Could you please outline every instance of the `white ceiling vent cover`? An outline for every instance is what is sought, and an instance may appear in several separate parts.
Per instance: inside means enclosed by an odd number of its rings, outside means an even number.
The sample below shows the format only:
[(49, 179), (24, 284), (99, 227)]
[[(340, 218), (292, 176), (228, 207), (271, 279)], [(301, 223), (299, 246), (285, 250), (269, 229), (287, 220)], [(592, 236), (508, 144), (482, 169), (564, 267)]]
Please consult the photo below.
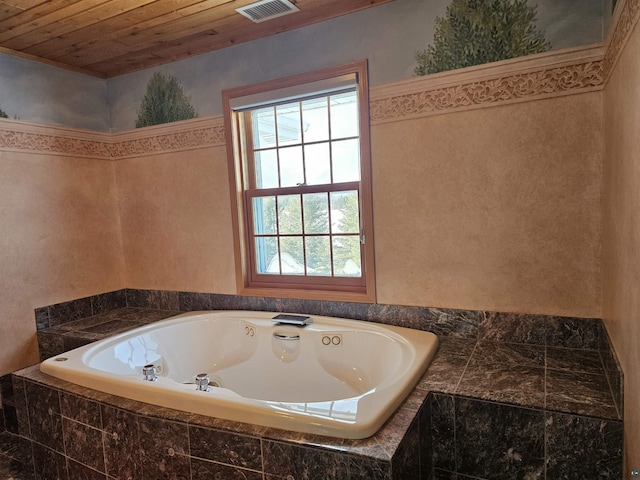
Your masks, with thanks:
[(236, 11), (256, 23), (258, 23), (285, 15), (299, 11), (299, 8), (287, 0), (262, 0), (237, 9)]

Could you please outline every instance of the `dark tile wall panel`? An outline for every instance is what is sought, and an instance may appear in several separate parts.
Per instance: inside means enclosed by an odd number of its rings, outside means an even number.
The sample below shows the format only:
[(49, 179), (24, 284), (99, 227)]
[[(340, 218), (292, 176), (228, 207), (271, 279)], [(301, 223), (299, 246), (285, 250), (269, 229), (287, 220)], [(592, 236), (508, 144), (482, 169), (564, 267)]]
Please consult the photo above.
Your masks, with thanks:
[(616, 406), (620, 417), (621, 417), (624, 409), (623, 400), (623, 373), (618, 359), (606, 329), (603, 329), (602, 341), (599, 349), (605, 372), (610, 385)]
[(31, 442), (28, 440), (8, 432), (0, 433), (0, 478), (12, 480), (34, 480), (34, 475), (33, 456)]
[(455, 457), (456, 471), (463, 474), (496, 480), (507, 480), (515, 478), (523, 478), (544, 480), (544, 446), (544, 413), (540, 410), (527, 409), (471, 399), (455, 398)]
[(118, 291), (110, 292), (93, 296), (91, 297), (92, 315), (98, 315), (106, 313), (112, 310), (126, 307), (127, 303), (126, 292), (125, 290), (120, 290)]
[(102, 417), (100, 404), (86, 398), (63, 391), (60, 394), (61, 410), (61, 414), (65, 417), (98, 429), (102, 429)]
[(142, 308), (150, 308), (164, 310), (179, 310), (179, 293), (174, 291), (141, 290), (131, 289), (126, 289), (126, 298), (127, 306)]
[[(399, 413), (402, 419), (388, 421), (380, 436), (360, 441), (350, 441), (311, 435), (295, 434), (272, 429), (250, 428), (259, 436), (228, 430), (238, 424), (230, 421), (228, 429), (212, 428), (188, 422), (203, 420), (200, 416), (182, 415), (187, 421), (170, 420), (142, 413), (148, 411), (159, 412), (140, 402), (116, 400), (133, 409), (120, 408), (104, 403), (96, 398), (118, 398), (98, 393), (95, 398), (85, 398), (60, 387), (68, 384), (59, 381), (56, 388), (16, 375), (13, 383), (23, 382), (26, 395), (26, 410), (29, 425), (35, 425), (22, 438), (34, 451), (28, 455), (35, 460), (35, 477), (69, 480), (88, 479), (173, 479), (177, 480), (210, 479), (264, 479), (355, 480), (431, 480), (431, 471), (421, 474), (422, 443), (421, 438), (421, 402), (407, 401)], [(49, 379), (32, 366), (31, 374), (44, 381)], [(46, 435), (41, 428), (45, 424), (53, 427)], [(36, 398), (43, 399), (39, 407), (32, 406)], [(215, 423), (215, 419), (205, 418), (205, 423)], [(368, 448), (372, 455), (362, 454)], [(366, 446), (376, 444), (378, 449)]]
[(601, 343), (601, 339), (603, 331), (602, 322), (598, 319), (571, 318), (559, 317), (549, 317), (547, 320), (546, 342), (548, 346), (555, 346), (569, 348), (598, 349)]
[(64, 324), (82, 318), (106, 314), (114, 310), (130, 307), (146, 309), (181, 311), (208, 310), (246, 310), (303, 313), (371, 321), (432, 331), (439, 335), (537, 345), (561, 346), (569, 348), (594, 349), (609, 348), (604, 339), (606, 333), (599, 319), (594, 319), (435, 308), (377, 304), (273, 298), (204, 293), (132, 289), (125, 289), (34, 309), (38, 331)]
[(394, 477), (392, 475), (390, 462), (382, 461), (365, 457), (354, 456), (350, 456), (348, 460), (349, 476), (349, 480), (390, 480)]
[(28, 417), (27, 396), (26, 397), (25, 383), (22, 378), (14, 376), (12, 378), (13, 391), (14, 393), (13, 398), (15, 410), (16, 422), (15, 430), (11, 433), (19, 434), (23, 436), (29, 437), (30, 433), (30, 429)]
[(71, 480), (68, 475), (67, 464), (67, 460), (64, 455), (54, 450), (33, 441), (34, 472), (35, 471), (35, 480)]
[(622, 422), (555, 413), (546, 413), (547, 479), (561, 478), (566, 480), (601, 479), (608, 479), (617, 480), (622, 478), (622, 452), (623, 430)]
[(65, 346), (65, 340), (63, 336), (57, 333), (50, 333), (45, 331), (41, 331), (37, 333), (37, 337), (40, 357), (41, 361), (69, 350)]
[(338, 480), (349, 478), (348, 459), (344, 454), (336, 453), (300, 445), (293, 445), (288, 443), (273, 441), (263, 441), (263, 457), (264, 473), (284, 477), (291, 476), (296, 479), (321, 480)]
[[(105, 472), (104, 454), (102, 448), (94, 448), (102, 445), (102, 431), (98, 429), (82, 423), (63, 417), (62, 422), (64, 434), (64, 452), (67, 457), (94, 470)], [(87, 446), (92, 446), (92, 448), (87, 448)]]
[(431, 418), (430, 427), (432, 458), (432, 463), (434, 468), (452, 471), (456, 470), (455, 460), (456, 456), (455, 431), (455, 408), (454, 397), (450, 395), (431, 394), (430, 399), (430, 406)]
[(118, 290), (97, 295), (37, 308), (34, 311), (38, 331), (90, 316), (105, 313), (111, 310), (126, 307), (126, 290)]
[(479, 338), (484, 340), (503, 341), (515, 343), (522, 343), (536, 345), (545, 345), (546, 339), (546, 316), (491, 312), (487, 312), (480, 321), (479, 330)]
[(146, 480), (154, 480), (164, 478), (180, 480), (190, 480), (188, 425), (182, 423), (167, 421), (162, 419), (140, 416), (138, 420), (139, 449), (142, 478)]
[(62, 419), (58, 391), (45, 386), (30, 382), (25, 382), (25, 389), (26, 395), (29, 426), (29, 435), (32, 440), (51, 449), (64, 453), (63, 440)]
[(421, 454), (429, 455), (429, 451), (421, 453), (420, 428), (419, 416), (416, 416), (410, 426), (403, 438), (401, 445), (397, 452), (394, 456), (392, 462), (392, 474), (394, 479), (399, 480), (412, 480), (421, 478)]
[(35, 309), (35, 315), (37, 330), (42, 330), (51, 327), (49, 316), (49, 307), (41, 307)]
[(253, 471), (219, 463), (191, 457), (191, 480), (263, 480), (263, 474), (259, 471)]
[(573, 413), (611, 419), (618, 419), (618, 413), (605, 375), (547, 369), (546, 389), (546, 409)]
[(433, 480), (434, 470), (433, 454), (434, 444), (431, 430), (432, 414), (431, 398), (433, 394), (429, 394), (423, 403), (421, 408), (418, 413), (418, 417), (420, 433), (420, 441), (419, 450), (420, 456), (419, 460), (420, 464), (420, 468), (421, 480)]
[(196, 426), (189, 426), (190, 447), (192, 456), (221, 463), (228, 464), (235, 467), (260, 471), (262, 467), (262, 457), (259, 438), (242, 435), (238, 435), (233, 433)]
[(69, 480), (108, 480), (105, 474), (90, 468), (82, 464), (70, 459), (67, 459), (67, 464), (68, 476)]
[(91, 297), (80, 299), (56, 304), (49, 307), (49, 322), (51, 327), (82, 318), (92, 316)]
[(101, 411), (103, 426), (102, 438), (104, 451), (106, 474), (119, 480), (124, 479), (139, 480), (143, 478), (138, 450), (139, 441), (138, 434), (138, 417), (130, 412), (106, 405), (101, 405)]

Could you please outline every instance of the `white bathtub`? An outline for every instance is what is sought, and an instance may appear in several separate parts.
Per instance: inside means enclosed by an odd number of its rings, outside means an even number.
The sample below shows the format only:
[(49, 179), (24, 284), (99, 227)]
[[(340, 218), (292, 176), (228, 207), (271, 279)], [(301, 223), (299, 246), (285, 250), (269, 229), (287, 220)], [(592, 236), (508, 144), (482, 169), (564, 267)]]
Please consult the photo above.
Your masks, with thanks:
[[(42, 372), (76, 384), (122, 397), (194, 413), (264, 426), (352, 439), (363, 438), (373, 435), (393, 412), (415, 385), (437, 350), (438, 340), (432, 333), (359, 321), (316, 316), (311, 316), (312, 323), (304, 327), (275, 324), (270, 320), (276, 313), (234, 311), (188, 313), (136, 329), (65, 353), (44, 361), (40, 367)], [(194, 382), (198, 373), (208, 373), (213, 387), (208, 391), (197, 391)], [(142, 368), (148, 364), (156, 365), (157, 381), (143, 380)]]

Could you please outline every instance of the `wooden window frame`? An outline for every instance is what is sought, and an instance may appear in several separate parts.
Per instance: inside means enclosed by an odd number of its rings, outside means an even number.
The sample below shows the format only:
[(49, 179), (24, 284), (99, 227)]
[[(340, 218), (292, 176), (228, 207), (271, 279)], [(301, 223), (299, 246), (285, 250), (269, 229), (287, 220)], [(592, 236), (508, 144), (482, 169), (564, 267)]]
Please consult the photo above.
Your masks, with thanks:
[[(375, 288), (371, 162), (367, 61), (360, 61), (293, 76), (226, 90), (222, 92), (230, 188), (237, 289), (238, 294), (245, 295), (374, 303), (376, 299)], [(357, 190), (359, 198), (361, 230), (361, 277), (278, 275), (256, 273), (252, 267), (254, 251), (252, 246), (253, 224), (250, 209), (251, 201), (247, 193), (255, 178), (252, 163), (248, 162), (243, 152), (248, 139), (243, 137), (245, 129), (241, 127), (242, 115), (231, 106), (235, 99), (257, 95), (340, 77), (355, 73), (359, 112), (360, 181), (341, 184), (323, 185), (321, 191)], [(296, 186), (262, 190), (260, 195), (270, 192), (300, 194), (318, 192), (318, 186)]]

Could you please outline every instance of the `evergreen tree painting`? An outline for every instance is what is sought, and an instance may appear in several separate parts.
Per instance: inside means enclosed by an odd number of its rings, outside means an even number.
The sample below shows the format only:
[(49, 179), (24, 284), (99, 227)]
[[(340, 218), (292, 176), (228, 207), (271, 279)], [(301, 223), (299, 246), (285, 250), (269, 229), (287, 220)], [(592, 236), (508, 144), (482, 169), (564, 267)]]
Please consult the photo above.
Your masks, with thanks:
[(156, 72), (150, 80), (147, 86), (147, 90), (141, 104), (135, 124), (136, 128), (195, 118), (197, 115), (193, 106), (190, 102), (190, 98), (185, 94), (182, 87), (176, 78), (172, 76), (166, 76), (160, 73)]
[(453, 0), (446, 10), (445, 16), (436, 18), (433, 44), (427, 46), (426, 50), (418, 51), (415, 55), (417, 65), (414, 70), (416, 75), (424, 75), (502, 60), (549, 50), (551, 45), (536, 27), (536, 8), (527, 4), (527, 0)]

